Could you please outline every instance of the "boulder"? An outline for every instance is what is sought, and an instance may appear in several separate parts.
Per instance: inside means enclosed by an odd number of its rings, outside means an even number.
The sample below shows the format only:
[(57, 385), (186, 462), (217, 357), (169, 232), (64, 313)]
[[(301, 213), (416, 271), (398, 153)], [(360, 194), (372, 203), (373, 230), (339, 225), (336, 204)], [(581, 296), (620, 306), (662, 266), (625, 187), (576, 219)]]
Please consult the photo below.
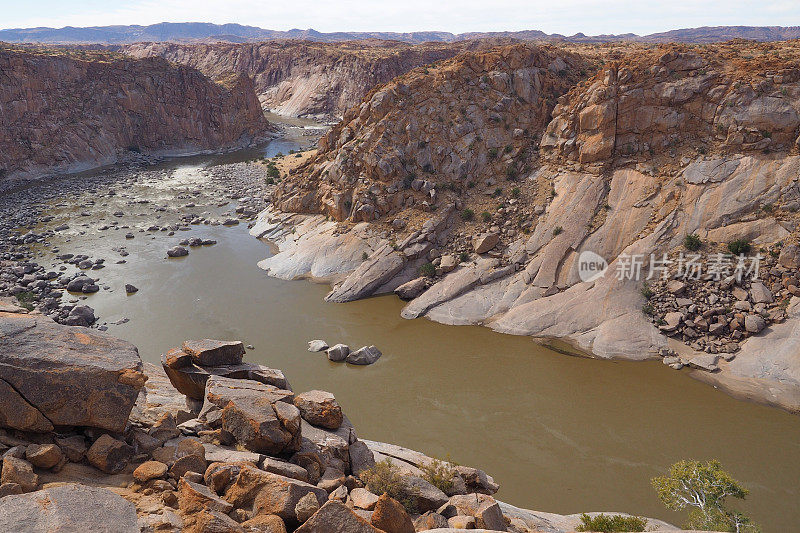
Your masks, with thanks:
[(183, 351), (189, 355), (194, 363), (203, 366), (212, 366), (237, 365), (241, 364), (245, 350), (242, 341), (224, 341), (209, 339), (203, 339), (201, 340), (190, 340), (184, 341), (182, 347)]
[(366, 470), (375, 466), (374, 454), (364, 442), (359, 440), (357, 440), (350, 444), (348, 452), (349, 452), (349, 460), (352, 473), (357, 476)]
[[(0, 422), (16, 429), (31, 431), (49, 431), (52, 426), (89, 426), (120, 433), (124, 430), (132, 408), (146, 379), (137, 349), (129, 343), (90, 329), (60, 325), (43, 316), (0, 313), (0, 383)], [(10, 394), (4, 382), (17, 394)]]
[(185, 478), (180, 478), (178, 484), (178, 500), (179, 508), (186, 514), (196, 513), (206, 509), (214, 511), (219, 511), (226, 514), (233, 510), (233, 505), (227, 501), (220, 498), (204, 485), (189, 481)]
[(499, 243), (499, 234), (494, 232), (486, 233), (478, 235), (473, 238), (472, 243), (475, 253), (482, 254), (487, 252), (494, 248)]
[(444, 274), (453, 271), (458, 264), (457, 258), (453, 255), (448, 254), (441, 257), (441, 260), (439, 266)]
[(3, 459), (2, 464), (2, 474), (0, 477), (0, 483), (5, 484), (10, 483), (14, 483), (20, 486), (23, 492), (29, 492), (35, 490), (39, 482), (38, 475), (34, 472), (31, 464), (24, 460), (7, 454)]
[(317, 512), (295, 531), (295, 533), (329, 533), (333, 532), (342, 533), (382, 533), (371, 525), (344, 504), (338, 501), (332, 500), (324, 504)]
[(772, 293), (762, 282), (755, 281), (751, 284), (750, 291), (750, 295), (753, 303), (757, 304), (760, 303), (771, 303), (775, 300)]
[(753, 314), (748, 314), (745, 318), (744, 324), (747, 331), (751, 333), (758, 333), (763, 330), (766, 326), (766, 322), (761, 316)]
[(325, 391), (315, 390), (296, 395), (294, 399), (294, 404), (300, 411), (302, 417), (311, 424), (329, 429), (338, 429), (342, 422), (343, 418), (342, 410), (335, 398), (333, 394)]
[(354, 507), (370, 511), (374, 510), (379, 498), (379, 497), (364, 488), (355, 488), (349, 493)]
[(313, 340), (308, 342), (308, 352), (317, 352), (326, 351), (329, 347), (327, 343), (323, 340)]
[(281, 517), (289, 528), (294, 527), (300, 523), (296, 514), (296, 508), (301, 499), (309, 493), (316, 497), (319, 505), (323, 505), (328, 500), (328, 493), (323, 489), (307, 483), (275, 474), (263, 473), (260, 488), (254, 499), (254, 508), (255, 514), (273, 514)]
[(190, 253), (187, 249), (181, 246), (175, 246), (167, 250), (167, 256), (171, 258), (187, 256)]
[(0, 500), (0, 531), (35, 533), (72, 532), (113, 533), (136, 533), (140, 531), (137, 521), (136, 509), (133, 503), (106, 489), (78, 484), (69, 483), (26, 494), (6, 496)]
[(423, 276), (407, 282), (397, 287), (393, 292), (402, 299), (409, 300), (416, 298), (427, 289), (427, 278)]
[(320, 504), (317, 497), (314, 493), (309, 492), (302, 497), (295, 506), (295, 515), (299, 523), (304, 523), (315, 513), (320, 509)]
[(110, 474), (115, 474), (123, 471), (134, 454), (133, 448), (123, 441), (118, 440), (112, 437), (108, 434), (103, 434), (97, 439), (89, 449), (87, 453), (87, 458), (90, 464), (103, 471)]
[(206, 399), (203, 410), (206, 411), (210, 404), (222, 409), (222, 428), (229, 433), (246, 449), (254, 452), (274, 455), (284, 452), (296, 451), (299, 447), (301, 418), (299, 410), (291, 403), (293, 396), (291, 392), (250, 380), (236, 380), (214, 376), (208, 381)]
[(134, 479), (142, 483), (155, 479), (161, 478), (165, 476), (168, 468), (166, 464), (156, 461), (151, 460), (143, 463), (136, 468), (133, 473)]
[(402, 476), (399, 491), (403, 498), (408, 500), (415, 509), (421, 513), (437, 509), (448, 501), (447, 495), (442, 491), (422, 478), (414, 476)]
[(336, 362), (340, 362), (345, 360), (349, 354), (350, 350), (349, 346), (342, 344), (337, 344), (327, 350), (327, 356), (330, 361)]
[(374, 346), (365, 346), (351, 353), (346, 358), (347, 363), (358, 365), (369, 365), (374, 363), (381, 357), (382, 353)]
[(190, 398), (202, 401), (205, 396), (206, 384), (210, 377), (215, 376), (233, 379), (245, 379), (254, 381), (284, 389), (290, 389), (290, 386), (284, 375), (280, 370), (272, 369), (262, 365), (247, 363), (214, 367), (203, 367), (192, 363), (190, 355), (179, 349), (174, 349), (162, 355), (161, 359), (163, 368), (173, 386), (182, 394)]
[(57, 465), (63, 460), (64, 456), (60, 448), (54, 444), (31, 444), (26, 449), (25, 455), (27, 460), (34, 466), (41, 468), (48, 469)]
[(81, 462), (86, 453), (87, 449), (85, 438), (79, 434), (64, 438), (60, 438), (56, 437), (55, 441), (69, 461), (77, 463)]
[(371, 517), (371, 524), (376, 528), (387, 533), (415, 533), (415, 528), (413, 522), (403, 506), (397, 501), (383, 493), (378, 499), (375, 506), (374, 512)]

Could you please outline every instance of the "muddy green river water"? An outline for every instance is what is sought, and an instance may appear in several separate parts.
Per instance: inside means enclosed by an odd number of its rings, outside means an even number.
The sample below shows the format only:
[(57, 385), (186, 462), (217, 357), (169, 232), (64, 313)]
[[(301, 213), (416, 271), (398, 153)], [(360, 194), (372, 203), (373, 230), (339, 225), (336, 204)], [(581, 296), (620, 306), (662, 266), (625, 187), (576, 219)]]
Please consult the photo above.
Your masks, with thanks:
[[(110, 333), (135, 343), (145, 361), (158, 362), (159, 354), (189, 338), (240, 339), (255, 346), (246, 358), (283, 370), (297, 392), (317, 388), (333, 392), (363, 438), (391, 442), (487, 470), (502, 487), (497, 497), (518, 506), (551, 512), (618, 511), (653, 516), (680, 524), (684, 516), (664, 510), (648, 481), (678, 459), (717, 459), (752, 491), (741, 507), (769, 532), (800, 531), (800, 420), (785, 412), (738, 400), (658, 363), (622, 363), (567, 356), (542, 347), (528, 338), (497, 334), (485, 328), (444, 326), (421, 319), (407, 322), (398, 316), (403, 303), (391, 296), (344, 304), (324, 303), (327, 287), (302, 281), (287, 282), (269, 278), (255, 264), (270, 253), (267, 245), (249, 236), (246, 227), (198, 226), (176, 235), (137, 233), (135, 240), (124, 239), (125, 230), (96, 231), (96, 218), (81, 236), (76, 227), (51, 241), (62, 251), (106, 258), (107, 268), (93, 273), (109, 288), (87, 298)], [(331, 363), (323, 355), (306, 352), (306, 341), (317, 338), (354, 345), (376, 344), (385, 356), (367, 368)], [(184, 190), (203, 188), (197, 160), (173, 163), (179, 169), (169, 181), (143, 183), (130, 192), (155, 201), (169, 202)], [(99, 218), (121, 207), (127, 212), (121, 222), (140, 229), (153, 223), (152, 217), (136, 215), (149, 209), (114, 203), (110, 198), (92, 208)], [(164, 250), (191, 236), (218, 239), (218, 245), (192, 250), (186, 258), (167, 259)], [(195, 210), (215, 214), (235, 205), (217, 208), (215, 199), (199, 197)], [(54, 225), (76, 216), (74, 207), (53, 207)], [(121, 245), (130, 253), (125, 264), (114, 264)], [(140, 292), (126, 297), (124, 283), (136, 284)], [(274, 144), (269, 151), (287, 150), (288, 144)]]

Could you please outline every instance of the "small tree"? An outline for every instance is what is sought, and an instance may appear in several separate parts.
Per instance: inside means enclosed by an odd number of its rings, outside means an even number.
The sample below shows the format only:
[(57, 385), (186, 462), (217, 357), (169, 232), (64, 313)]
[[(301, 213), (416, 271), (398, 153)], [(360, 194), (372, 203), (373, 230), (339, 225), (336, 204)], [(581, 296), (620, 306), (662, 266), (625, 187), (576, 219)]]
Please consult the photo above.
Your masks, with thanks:
[(741, 499), (745, 498), (749, 492), (742, 485), (723, 470), (719, 461), (712, 460), (705, 463), (698, 461), (681, 461), (671, 466), (667, 475), (653, 478), (652, 483), (659, 497), (666, 507), (672, 510), (682, 510), (688, 507), (695, 508), (690, 512), (687, 527), (691, 529), (714, 530), (724, 530), (739, 533), (759, 530), (744, 514), (729, 510), (725, 506), (725, 499), (730, 496)]

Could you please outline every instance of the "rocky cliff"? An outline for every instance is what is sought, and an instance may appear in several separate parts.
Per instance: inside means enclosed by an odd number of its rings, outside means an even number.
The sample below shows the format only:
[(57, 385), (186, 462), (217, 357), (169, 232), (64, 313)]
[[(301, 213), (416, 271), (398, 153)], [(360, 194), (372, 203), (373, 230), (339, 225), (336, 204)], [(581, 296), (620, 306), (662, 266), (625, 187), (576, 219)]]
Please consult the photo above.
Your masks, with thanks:
[(294, 173), (303, 179), (285, 181), (276, 192), (275, 204), (286, 211), (323, 212), (337, 220), (370, 221), (413, 207), (429, 211), (445, 197), (461, 197), (478, 182), (500, 176), (511, 181), (531, 171), (541, 133), (548, 121), (555, 101), (586, 71), (584, 62), (576, 56), (545, 47), (514, 45), (486, 52), (469, 52), (437, 64), (417, 69), (374, 90), (319, 142), (319, 154)]
[[(730, 43), (713, 47), (664, 46), (647, 50), (609, 50), (600, 58), (605, 64), (594, 76), (581, 76), (581, 59), (518, 47), (455, 58), (423, 73), (412, 73), (372, 92), (320, 144), (320, 154), (289, 174), (276, 192), (275, 207), (301, 216), (266, 211), (252, 233), (276, 241), (281, 252), (260, 264), (273, 275), (286, 278), (309, 277), (332, 281), (331, 301), (345, 301), (393, 291), (410, 301), (401, 313), (406, 318), (424, 317), (450, 324), (482, 324), (501, 332), (567, 341), (599, 358), (660, 359), (675, 368), (690, 367), (694, 375), (738, 394), (800, 412), (800, 366), (797, 331), (800, 326), (798, 224), (800, 159), (796, 142), (800, 129), (798, 50), (795, 44)], [(609, 264), (605, 274), (583, 282), (579, 272), (584, 251), (598, 255)], [(761, 257), (760, 276), (735, 276), (739, 254)], [(702, 273), (692, 280), (681, 275), (688, 253), (698, 254)], [(536, 76), (517, 78), (519, 66), (504, 62), (509, 55), (524, 57)], [(649, 269), (665, 256), (668, 262), (648, 280)], [(532, 92), (539, 99), (519, 98)]]
[(57, 171), (75, 171), (112, 163), (142, 153), (171, 154), (230, 148), (245, 145), (264, 135), (270, 129), (253, 91), (253, 83), (244, 75), (230, 75), (215, 82), (190, 67), (171, 65), (161, 58), (137, 59), (101, 52), (2, 47), (0, 51), (0, 173), (8, 177), (28, 176)]
[(370, 89), (414, 68), (453, 56), (468, 47), (479, 46), (474, 43), (409, 45), (396, 42), (374, 41), (328, 44), (300, 41), (285, 41), (248, 44), (234, 44), (184, 45), (164, 43), (142, 43), (125, 46), (119, 50), (134, 57), (161, 56), (171, 61), (196, 68), (212, 77), (224, 72), (240, 72), (252, 78), (263, 106), (279, 114), (293, 116), (315, 116), (319, 117), (342, 116), (348, 108), (358, 103)]

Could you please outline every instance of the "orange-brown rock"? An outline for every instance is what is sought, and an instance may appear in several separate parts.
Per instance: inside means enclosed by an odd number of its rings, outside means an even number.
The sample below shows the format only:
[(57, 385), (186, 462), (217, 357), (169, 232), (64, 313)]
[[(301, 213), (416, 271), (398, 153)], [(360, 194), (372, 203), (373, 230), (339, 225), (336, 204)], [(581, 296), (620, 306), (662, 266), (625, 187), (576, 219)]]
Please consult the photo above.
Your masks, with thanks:
[(415, 529), (412, 520), (402, 505), (396, 500), (386, 494), (382, 494), (379, 498), (375, 506), (374, 512), (371, 517), (371, 524), (375, 527), (387, 533), (414, 533)]
[(568, 160), (583, 163), (609, 163), (613, 159), (621, 163), (650, 160), (657, 167), (660, 158), (673, 158), (710, 152), (735, 153), (791, 150), (797, 141), (800, 127), (800, 67), (795, 59), (789, 59), (770, 53), (769, 45), (731, 43), (701, 48), (667, 45), (650, 50), (635, 49), (612, 61), (591, 79), (577, 86), (560, 98), (542, 142), (543, 153), (552, 161)]
[(580, 77), (584, 62), (577, 56), (548, 47), (513, 45), (488, 51), (468, 52), (428, 67), (416, 69), (370, 92), (359, 105), (349, 110), (342, 121), (320, 140), (318, 153), (280, 184), (275, 195), (275, 204), (284, 211), (324, 213), (337, 220), (368, 221), (382, 218), (411, 205), (429, 209), (447, 196), (454, 196), (481, 180), (503, 176), (513, 179), (530, 170), (529, 163), (534, 158), (540, 134), (548, 122), (556, 98), (567, 91)]
[(245, 145), (264, 134), (269, 127), (256, 98), (251, 80), (242, 75), (229, 75), (215, 83), (193, 68), (173, 65), (161, 58), (134, 59), (117, 54), (61, 49), (17, 49), (2, 45), (0, 54), (0, 175), (26, 177), (54, 171), (77, 171), (134, 157), (139, 152), (167, 154), (226, 148)]

